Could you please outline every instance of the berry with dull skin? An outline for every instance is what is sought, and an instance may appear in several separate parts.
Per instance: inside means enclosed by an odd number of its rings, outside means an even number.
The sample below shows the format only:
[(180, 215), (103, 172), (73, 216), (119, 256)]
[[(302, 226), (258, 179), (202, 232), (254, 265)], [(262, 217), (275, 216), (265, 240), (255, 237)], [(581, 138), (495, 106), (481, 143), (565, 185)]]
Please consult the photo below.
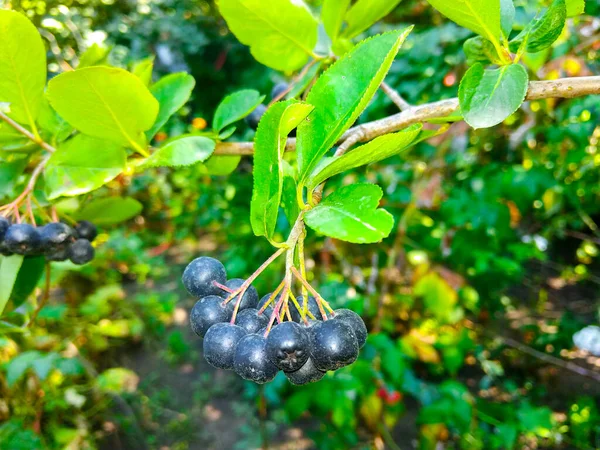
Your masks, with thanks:
[(252, 381), (262, 384), (273, 380), (278, 372), (278, 368), (268, 359), (266, 352), (266, 340), (262, 335), (256, 334), (248, 334), (239, 341), (234, 356), (234, 370), (241, 378)]
[(46, 251), (51, 251), (64, 248), (75, 238), (75, 233), (73, 229), (64, 223), (58, 222), (50, 223), (40, 229), (41, 247)]
[(335, 310), (335, 318), (344, 322), (351, 326), (357, 338), (358, 342), (359, 348), (362, 348), (366, 342), (368, 334), (366, 326), (362, 318), (358, 314), (351, 310), (342, 308), (342, 309)]
[(205, 296), (194, 305), (190, 314), (190, 324), (193, 331), (199, 336), (204, 337), (209, 328), (214, 324), (229, 321), (231, 314), (227, 307), (222, 305), (223, 300), (220, 296)]
[(3, 241), (5, 235), (7, 231), (11, 224), (9, 220), (8, 219), (4, 217), (0, 217), (0, 242)]
[(94, 248), (88, 240), (84, 239), (78, 239), (69, 246), (69, 258), (71, 262), (77, 265), (83, 265), (89, 262), (94, 258), (95, 252)]
[(226, 272), (222, 263), (214, 258), (204, 256), (195, 259), (187, 266), (183, 274), (182, 279), (184, 285), (188, 292), (195, 297), (200, 298), (210, 295), (215, 295), (222, 296), (224, 292), (214, 284), (215, 281), (221, 284), (226, 284)]
[(318, 381), (323, 378), (326, 372), (318, 369), (315, 365), (312, 359), (309, 357), (305, 364), (299, 369), (295, 371), (289, 372), (284, 372), (286, 376), (291, 383), (295, 385), (302, 385)]
[(247, 116), (245, 117), (245, 121), (249, 127), (255, 130), (257, 129), (260, 121), (267, 109), (266, 105), (260, 104)]
[(96, 226), (91, 222), (84, 220), (80, 220), (75, 226), (75, 231), (79, 238), (87, 239), (88, 241), (93, 242), (97, 236), (98, 232)]
[(231, 370), (234, 366), (234, 361), (235, 351), (239, 341), (246, 335), (246, 331), (241, 327), (227, 323), (216, 323), (208, 329), (204, 337), (203, 345), (204, 355), (207, 362), (217, 368)]
[(336, 318), (318, 323), (311, 327), (309, 331), (311, 356), (317, 368), (321, 370), (336, 370), (352, 363), (357, 359), (359, 351), (358, 342), (351, 326), (340, 320)]
[[(259, 299), (259, 295), (254, 286), (250, 285), (244, 294), (241, 301), (238, 311), (241, 311), (248, 308), (254, 308), (257, 306)], [(231, 290), (235, 290), (239, 289), (246, 280), (237, 278), (229, 280), (224, 284)], [(235, 305), (239, 297), (236, 297), (229, 302)]]
[(39, 249), (41, 241), (40, 235), (37, 229), (31, 225), (23, 223), (11, 225), (6, 232), (4, 238), (4, 243), (7, 251), (15, 254), (24, 255), (31, 255)]
[(235, 323), (245, 329), (249, 334), (256, 333), (263, 327), (267, 326), (269, 317), (264, 314), (258, 314), (258, 310), (254, 308), (249, 308), (238, 312)]
[[(277, 98), (288, 90), (289, 86), (288, 83), (282, 82), (276, 84), (273, 88), (271, 92), (271, 99), (273, 100)], [(280, 100), (285, 100), (285, 96), (286, 95), (282, 96)]]
[(47, 261), (58, 262), (63, 262), (69, 259), (69, 246), (64, 246), (46, 252), (45, 256)]
[(309, 357), (309, 338), (307, 329), (294, 322), (284, 322), (272, 328), (267, 338), (267, 353), (270, 359), (278, 368), (288, 371), (294, 371), (300, 369)]

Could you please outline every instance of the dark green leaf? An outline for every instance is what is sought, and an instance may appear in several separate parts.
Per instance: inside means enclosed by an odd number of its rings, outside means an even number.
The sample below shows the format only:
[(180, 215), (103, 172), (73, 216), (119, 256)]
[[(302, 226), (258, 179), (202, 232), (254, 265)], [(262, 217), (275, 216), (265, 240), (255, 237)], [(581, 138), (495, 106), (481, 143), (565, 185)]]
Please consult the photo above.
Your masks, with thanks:
[(33, 362), (41, 357), (41, 353), (33, 350), (31, 351), (26, 351), (18, 355), (9, 361), (6, 365), (6, 380), (9, 387), (10, 387), (23, 376), (26, 371), (32, 366)]
[(0, 197), (11, 194), (19, 178), (23, 173), (28, 161), (27, 157), (21, 159), (17, 159), (13, 161), (0, 161)]
[(305, 221), (308, 226), (318, 232), (334, 238), (354, 243), (371, 243), (378, 242), (389, 235), (394, 223), (393, 216), (383, 209), (377, 209), (383, 193), (379, 186), (371, 184), (354, 184), (342, 187), (324, 199), (320, 204), (308, 211), (305, 215)]
[(295, 170), (286, 160), (282, 161), (283, 167), (283, 179), (282, 202), (284, 212), (290, 224), (294, 224), (299, 214), (299, 208), (297, 196), (297, 188)]
[(466, 122), (474, 128), (486, 128), (499, 124), (518, 109), (524, 100), (528, 87), (528, 76), (525, 68), (517, 64), (507, 65), (494, 70), (484, 69), (481, 64), (477, 63), (470, 68), (464, 76), (459, 87), (459, 102)]
[(169, 167), (179, 167), (192, 165), (207, 160), (211, 155), (215, 148), (215, 141), (206, 137), (201, 136), (185, 135), (169, 142), (155, 152), (140, 166), (141, 168), (160, 167), (164, 166)]
[(76, 216), (78, 220), (87, 220), (99, 225), (111, 225), (126, 221), (138, 215), (142, 210), (142, 204), (132, 198), (110, 197), (95, 200), (83, 207)]
[(191, 75), (182, 72), (168, 75), (162, 78), (150, 87), (150, 91), (159, 103), (159, 111), (156, 120), (152, 126), (146, 133), (146, 137), (150, 139), (163, 127), (171, 116), (183, 107), (190, 97), (195, 84), (195, 80)]
[(31, 257), (25, 258), (21, 267), (14, 285), (10, 299), (13, 308), (19, 307), (22, 303), (26, 301), (35, 289), (43, 274), (46, 262), (45, 263), (45, 258), (40, 256), (41, 257)]
[(283, 168), (282, 159), (288, 134), (302, 122), (312, 110), (312, 106), (292, 100), (274, 103), (265, 113), (259, 124), (255, 138), (254, 170), (253, 175), (254, 180), (251, 204), (251, 222), (254, 233), (258, 236), (264, 236), (270, 239), (274, 231), (281, 199), (283, 180)]
[(19, 271), (25, 257), (18, 255), (8, 257), (0, 256), (0, 314), (1, 316), (12, 292), (13, 287), (16, 281)]
[(360, 43), (353, 50), (342, 57), (319, 78), (308, 95), (307, 102), (315, 107), (309, 118), (299, 126), (297, 147), (299, 170), (299, 183), (303, 184), (318, 162), (356, 120), (360, 114), (364, 110), (384, 79), (399, 49), (411, 28), (400, 31), (396, 31), (376, 36)]
[(550, 6), (540, 18), (534, 19), (530, 25), (511, 41), (510, 45), (511, 51), (517, 52), (525, 41), (525, 48), (527, 52), (534, 53), (539, 52), (551, 46), (560, 36), (565, 25), (567, 16), (567, 12), (565, 0), (554, 0)]
[(215, 112), (213, 122), (213, 129), (217, 134), (230, 125), (244, 118), (254, 110), (264, 100), (265, 96), (261, 96), (258, 91), (249, 89), (236, 92), (224, 98), (218, 106)]

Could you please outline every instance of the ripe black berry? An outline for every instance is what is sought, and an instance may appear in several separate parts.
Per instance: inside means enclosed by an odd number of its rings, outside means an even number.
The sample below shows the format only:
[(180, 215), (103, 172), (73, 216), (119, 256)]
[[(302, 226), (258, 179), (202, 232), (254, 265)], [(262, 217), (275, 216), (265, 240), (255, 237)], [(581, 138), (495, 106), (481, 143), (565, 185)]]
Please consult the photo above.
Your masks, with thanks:
[[(281, 82), (276, 84), (273, 88), (271, 92), (271, 99), (275, 99), (288, 90), (289, 86), (286, 82)], [(280, 99), (282, 100), (285, 98), (283, 97)]]
[(298, 385), (302, 385), (318, 381), (323, 378), (326, 372), (318, 369), (315, 365), (312, 359), (309, 357), (305, 364), (299, 369), (295, 371), (289, 372), (284, 372), (289, 381), (293, 384)]
[(199, 257), (192, 261), (186, 268), (183, 274), (182, 279), (184, 285), (190, 294), (198, 298), (201, 298), (210, 295), (223, 295), (223, 290), (214, 285), (214, 281), (224, 285), (226, 281), (226, 272), (224, 266), (220, 261), (210, 257)]
[(60, 247), (47, 251), (45, 256), (47, 261), (60, 262), (65, 261), (69, 259), (69, 254), (70, 250), (68, 245)]
[(75, 234), (74, 229), (63, 223), (58, 222), (54, 223), (50, 223), (46, 225), (39, 230), (41, 241), (41, 246), (44, 251), (50, 251), (66, 247), (68, 243), (74, 240)]
[(205, 359), (212, 365), (217, 368), (226, 369), (233, 369), (235, 350), (238, 343), (246, 334), (245, 330), (239, 326), (226, 323), (217, 323), (209, 328), (204, 337), (203, 347)]
[(336, 318), (318, 323), (312, 326), (309, 331), (311, 356), (317, 368), (325, 371), (338, 369), (352, 363), (357, 359), (359, 350), (357, 339), (350, 325)]
[(39, 249), (40, 245), (40, 235), (37, 229), (31, 225), (27, 224), (14, 224), (9, 227), (5, 234), (4, 239), (5, 246), (7, 251), (15, 254), (24, 255), (31, 255)]
[[(316, 320), (322, 320), (322, 315), (315, 298), (309, 295), (308, 300), (307, 307), (309, 312), (313, 315)], [(292, 320), (299, 323), (303, 321), (300, 313), (293, 303), (289, 302)], [(303, 296), (301, 295), (296, 298), (300, 307), (303, 307)]]
[(261, 119), (267, 109), (266, 105), (260, 104), (247, 116), (245, 117), (245, 121), (248, 125), (252, 129), (256, 130)]
[(278, 368), (268, 359), (266, 352), (266, 340), (263, 336), (256, 334), (250, 334), (245, 336), (238, 342), (234, 356), (234, 370), (242, 378), (262, 384), (273, 380), (278, 372)]
[(284, 322), (272, 328), (267, 338), (267, 354), (269, 358), (278, 368), (288, 371), (294, 371), (300, 369), (309, 357), (309, 339), (307, 330), (295, 322)]
[(214, 324), (228, 321), (231, 315), (227, 308), (222, 305), (223, 299), (218, 296), (211, 295), (203, 298), (197, 302), (192, 309), (190, 315), (190, 324), (193, 331), (199, 336), (204, 337), (209, 328)]
[(88, 241), (93, 242), (97, 236), (98, 232), (96, 227), (93, 223), (83, 220), (78, 222), (75, 226), (75, 231), (78, 237), (83, 239), (87, 239)]
[(5, 234), (11, 224), (9, 220), (8, 219), (4, 217), (0, 217), (0, 243), (4, 238)]
[[(250, 285), (244, 294), (238, 310), (239, 311), (249, 308), (254, 308), (257, 306), (259, 299), (258, 293), (254, 287)], [(226, 286), (232, 290), (236, 290), (241, 287), (245, 280), (237, 278), (226, 281)], [(235, 305), (238, 300), (238, 296), (229, 302)]]
[(248, 334), (256, 333), (268, 324), (268, 317), (264, 314), (258, 314), (258, 310), (254, 308), (248, 308), (238, 312), (236, 319), (236, 325), (240, 326), (246, 330)]
[(71, 262), (77, 265), (83, 265), (91, 261), (94, 257), (95, 251), (91, 244), (88, 240), (84, 239), (78, 239), (69, 246), (69, 258)]
[(368, 332), (365, 324), (362, 318), (358, 314), (351, 310), (347, 309), (339, 309), (334, 311), (335, 313), (335, 318), (350, 325), (356, 336), (358, 342), (359, 348), (363, 347), (367, 339)]

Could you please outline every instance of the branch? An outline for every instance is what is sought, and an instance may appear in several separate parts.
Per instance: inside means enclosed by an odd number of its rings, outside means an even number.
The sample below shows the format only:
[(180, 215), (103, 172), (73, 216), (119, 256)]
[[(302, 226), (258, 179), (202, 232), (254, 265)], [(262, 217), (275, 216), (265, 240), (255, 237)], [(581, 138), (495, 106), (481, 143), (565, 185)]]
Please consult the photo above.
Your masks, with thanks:
[(405, 99), (401, 97), (399, 93), (386, 83), (382, 82), (380, 86), (381, 89), (398, 108), (402, 111), (406, 110), (411, 108), (411, 106)]
[(55, 148), (38, 137), (13, 120), (4, 113), (0, 112), (0, 120), (5, 122), (17, 131), (26, 137), (39, 146), (51, 153), (55, 152)]
[[(457, 111), (459, 106), (458, 98), (453, 98), (445, 100), (414, 106), (394, 115), (360, 125), (349, 129), (336, 144), (343, 145), (343, 152), (356, 143), (368, 141), (378, 136), (392, 132), (398, 131), (414, 123), (445, 117)], [(526, 100), (534, 100), (554, 98), (572, 98), (600, 94), (600, 76), (591, 76), (587, 77), (573, 77), (554, 80), (530, 82)], [(214, 155), (252, 155), (254, 146), (253, 142), (230, 143), (218, 143)], [(296, 147), (296, 139), (292, 138), (287, 140), (286, 151), (294, 151)]]

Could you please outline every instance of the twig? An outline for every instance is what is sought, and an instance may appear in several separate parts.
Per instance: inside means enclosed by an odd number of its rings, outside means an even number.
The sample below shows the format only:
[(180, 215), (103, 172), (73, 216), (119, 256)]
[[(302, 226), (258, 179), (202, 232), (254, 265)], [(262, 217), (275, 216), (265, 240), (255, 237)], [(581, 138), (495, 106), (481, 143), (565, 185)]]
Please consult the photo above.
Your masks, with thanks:
[[(453, 98), (445, 100), (414, 106), (406, 110), (388, 117), (370, 122), (351, 128), (336, 143), (341, 145), (345, 141), (352, 139), (352, 145), (361, 142), (368, 141), (378, 136), (402, 129), (411, 124), (445, 117), (457, 111), (459, 106), (458, 98)], [(573, 77), (542, 81), (530, 81), (526, 100), (535, 100), (553, 98), (572, 98), (600, 94), (600, 76), (590, 76), (586, 77)], [(218, 143), (214, 155), (253, 155), (253, 142), (243, 142), (241, 143)], [(286, 142), (286, 151), (294, 151), (296, 147), (296, 139), (292, 138)]]
[(32, 173), (28, 183), (26, 187), (20, 195), (12, 202), (4, 206), (0, 207), (0, 211), (14, 209), (18, 215), (18, 208), (30, 193), (34, 190), (36, 182), (49, 160), (51, 155), (49, 154), (44, 157), (35, 168)]
[(56, 151), (56, 149), (29, 131), (13, 120), (4, 113), (0, 112), (0, 120), (5, 122), (19, 132), (35, 143), (49, 152), (52, 153)]
[(302, 70), (294, 79), (288, 86), (287, 89), (282, 92), (274, 98), (273, 98), (269, 104), (269, 106), (285, 97), (294, 87), (307, 73), (310, 69), (315, 63), (320, 62), (317, 60), (312, 60), (310, 63), (306, 64)]
[(386, 83), (382, 82), (380, 86), (381, 89), (399, 109), (403, 111), (410, 109), (411, 105), (407, 101), (402, 98), (398, 92)]

